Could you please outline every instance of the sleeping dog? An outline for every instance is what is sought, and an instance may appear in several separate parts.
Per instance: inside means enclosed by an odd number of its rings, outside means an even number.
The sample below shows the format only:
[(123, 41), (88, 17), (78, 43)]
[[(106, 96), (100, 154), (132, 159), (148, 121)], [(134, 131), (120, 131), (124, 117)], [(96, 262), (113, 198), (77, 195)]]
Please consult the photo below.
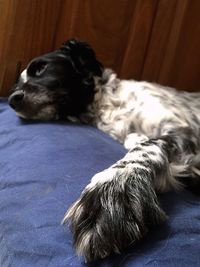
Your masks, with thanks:
[(200, 162), (199, 152), (200, 146), (200, 93), (178, 92), (174, 89), (146, 82), (140, 82), (133, 80), (120, 80), (112, 70), (104, 68), (96, 58), (94, 51), (87, 43), (72, 39), (63, 44), (58, 50), (33, 59), (21, 74), (19, 80), (9, 98), (9, 104), (21, 118), (40, 120), (55, 120), (59, 119), (90, 124), (107, 133), (126, 147), (128, 151), (124, 157), (113, 165), (92, 177), (91, 181), (83, 191), (80, 197), (69, 209), (63, 219), (63, 224), (70, 219), (77, 254), (84, 256), (87, 261), (105, 257), (113, 253), (119, 253), (127, 247), (143, 237), (151, 227), (158, 224), (167, 218), (158, 201), (157, 192), (163, 192), (173, 189), (181, 189), (185, 183), (194, 184), (196, 189), (200, 187), (199, 168)]

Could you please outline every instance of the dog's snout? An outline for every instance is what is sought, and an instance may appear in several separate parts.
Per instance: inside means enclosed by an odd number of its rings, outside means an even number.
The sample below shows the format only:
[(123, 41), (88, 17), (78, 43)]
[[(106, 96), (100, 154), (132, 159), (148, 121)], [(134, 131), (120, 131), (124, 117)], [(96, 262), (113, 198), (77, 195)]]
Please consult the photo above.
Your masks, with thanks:
[(9, 98), (8, 101), (9, 101), (9, 105), (14, 109), (15, 109), (19, 108), (23, 100), (24, 96), (24, 92), (21, 90), (19, 91), (17, 91), (12, 94)]

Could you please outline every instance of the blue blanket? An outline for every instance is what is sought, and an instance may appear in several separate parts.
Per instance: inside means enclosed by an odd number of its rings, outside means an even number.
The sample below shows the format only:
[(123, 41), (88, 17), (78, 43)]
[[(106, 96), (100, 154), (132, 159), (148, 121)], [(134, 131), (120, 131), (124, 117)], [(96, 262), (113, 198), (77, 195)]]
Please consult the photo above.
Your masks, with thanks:
[(20, 120), (8, 106), (6, 101), (1, 98), (0, 105), (0, 235), (0, 267), (35, 267), (50, 266), (54, 267), (85, 266), (168, 266), (193, 267), (200, 266), (200, 198), (187, 191), (177, 193), (171, 192), (159, 197), (163, 207), (169, 215), (169, 220), (154, 229), (140, 242), (120, 255), (116, 255), (87, 265), (82, 258), (77, 257), (73, 248), (72, 236), (68, 227), (63, 227), (60, 223), (65, 212), (72, 202), (76, 200), (80, 193), (95, 173), (102, 170), (122, 157), (126, 152), (124, 148), (105, 134), (94, 128), (87, 126), (58, 123), (27, 122)]

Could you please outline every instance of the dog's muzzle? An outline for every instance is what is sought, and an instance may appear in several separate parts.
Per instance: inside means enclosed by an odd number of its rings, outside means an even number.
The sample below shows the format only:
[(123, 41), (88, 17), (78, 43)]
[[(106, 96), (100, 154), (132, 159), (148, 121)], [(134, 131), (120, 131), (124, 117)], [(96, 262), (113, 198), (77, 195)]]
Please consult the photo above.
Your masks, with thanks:
[(13, 109), (17, 111), (21, 109), (23, 103), (24, 97), (24, 91), (20, 90), (18, 91), (17, 91), (10, 95), (10, 97), (8, 99), (9, 104)]

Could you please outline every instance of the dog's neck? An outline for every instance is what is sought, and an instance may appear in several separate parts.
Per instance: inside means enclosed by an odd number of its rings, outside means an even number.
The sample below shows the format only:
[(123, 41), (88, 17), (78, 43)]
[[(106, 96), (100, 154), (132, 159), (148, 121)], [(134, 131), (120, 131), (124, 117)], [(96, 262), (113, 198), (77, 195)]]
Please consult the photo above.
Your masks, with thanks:
[(123, 84), (125, 81), (118, 79), (116, 73), (109, 69), (105, 69), (101, 78), (95, 76), (95, 94), (93, 102), (88, 107), (88, 111), (80, 116), (80, 121), (84, 123), (88, 123), (93, 125), (112, 136), (114, 138), (123, 143), (126, 136), (130, 130), (130, 109), (133, 110), (134, 104), (134, 99), (133, 92), (130, 93), (130, 90), (126, 90)]
[(118, 88), (120, 84), (120, 80), (116, 77), (116, 73), (115, 73), (110, 69), (105, 69), (103, 72), (102, 77), (99, 77), (95, 76), (94, 78), (95, 86), (94, 90), (95, 92), (93, 102), (88, 106), (87, 110), (88, 111), (83, 114), (80, 115), (80, 120), (85, 123), (93, 124), (93, 125), (97, 126), (97, 123), (101, 116), (103, 111), (108, 105), (108, 103), (107, 103), (114, 94)]

